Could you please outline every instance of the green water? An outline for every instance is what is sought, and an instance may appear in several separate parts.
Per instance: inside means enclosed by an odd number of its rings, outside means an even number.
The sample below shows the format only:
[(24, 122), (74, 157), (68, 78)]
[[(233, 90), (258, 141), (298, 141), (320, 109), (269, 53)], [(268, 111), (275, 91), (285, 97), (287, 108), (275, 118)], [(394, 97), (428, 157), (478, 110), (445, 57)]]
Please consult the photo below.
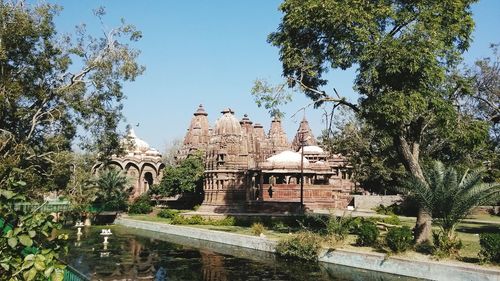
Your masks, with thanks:
[(406, 277), (402, 277), (323, 263), (311, 264), (303, 262), (289, 261), (277, 258), (273, 254), (239, 248), (222, 244), (203, 241), (122, 227), (115, 226), (111, 227), (113, 234), (109, 239), (109, 243), (104, 250), (103, 237), (99, 235), (102, 228), (93, 227), (85, 229), (80, 241), (76, 241), (76, 230), (70, 230), (70, 250), (66, 260), (77, 269), (94, 280), (179, 280), (194, 281), (198, 280), (213, 281), (253, 280), (257, 281), (276, 280), (316, 280), (320, 281), (333, 280), (410, 280)]

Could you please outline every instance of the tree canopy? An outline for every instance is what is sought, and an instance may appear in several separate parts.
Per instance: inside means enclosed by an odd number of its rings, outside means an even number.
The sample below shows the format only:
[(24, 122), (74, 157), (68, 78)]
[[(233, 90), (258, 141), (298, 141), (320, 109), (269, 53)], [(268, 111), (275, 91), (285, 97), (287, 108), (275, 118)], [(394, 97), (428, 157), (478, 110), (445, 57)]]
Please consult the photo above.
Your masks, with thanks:
[(199, 154), (194, 154), (185, 159), (180, 161), (177, 165), (170, 165), (165, 167), (161, 182), (152, 189), (154, 193), (165, 196), (174, 196), (179, 194), (196, 192), (202, 190), (203, 182), (204, 164), (202, 154), (198, 153)]
[[(415, 1), (397, 0), (378, 1), (336, 0), (286, 0), (279, 6), (284, 15), (277, 31), (269, 35), (268, 41), (279, 49), (284, 76), (289, 87), (298, 88), (318, 106), (326, 102), (332, 102), (337, 106), (345, 106), (355, 111), (364, 122), (393, 142), (400, 162), (409, 173), (425, 183), (422, 167), (422, 160), (434, 157), (445, 150), (459, 148), (461, 156), (475, 150), (486, 142), (488, 134), (488, 126), (482, 121), (462, 115), (456, 108), (456, 103), (449, 97), (458, 92), (466, 90), (460, 79), (450, 79), (461, 59), (461, 55), (469, 46), (474, 25), (471, 10), (472, 0)], [(353, 88), (361, 95), (357, 103), (350, 102), (335, 90), (328, 94), (324, 89), (328, 82), (324, 76), (327, 71), (333, 69), (343, 70), (354, 67), (357, 73)], [(430, 235), (430, 218), (422, 211), (417, 218), (417, 241), (427, 240)], [(442, 153), (440, 157), (447, 157), (448, 153)]]
[[(118, 145), (116, 127), (121, 117), (121, 102), (124, 97), (122, 86), (124, 81), (132, 81), (145, 69), (136, 62), (139, 52), (128, 45), (127, 41), (132, 42), (140, 39), (141, 33), (123, 21), (121, 26), (110, 30), (103, 30), (105, 35), (102, 39), (87, 33), (85, 25), (78, 26), (73, 36), (57, 33), (53, 20), (61, 8), (50, 4), (29, 5), (22, 2), (1, 1), (0, 7), (0, 183), (4, 183), (9, 177), (14, 167), (24, 170), (23, 177), (30, 186), (59, 188), (65, 179), (56, 177), (58, 172), (69, 175), (69, 165), (62, 159), (61, 152), (69, 151), (76, 138), (82, 137), (82, 145), (86, 148), (92, 148), (103, 157), (110, 154)], [(100, 18), (106, 15), (101, 7), (93, 12)]]

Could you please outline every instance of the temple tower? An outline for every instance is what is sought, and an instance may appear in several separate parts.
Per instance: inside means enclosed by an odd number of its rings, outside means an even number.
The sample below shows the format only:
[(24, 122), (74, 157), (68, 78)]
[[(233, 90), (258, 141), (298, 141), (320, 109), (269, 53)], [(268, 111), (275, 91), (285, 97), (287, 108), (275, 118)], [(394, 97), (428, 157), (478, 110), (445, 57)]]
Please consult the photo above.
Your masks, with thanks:
[(290, 145), (287, 138), (286, 134), (282, 126), (281, 121), (279, 118), (274, 118), (271, 123), (271, 126), (269, 132), (269, 137), (271, 148), (271, 154), (276, 154), (283, 151), (288, 150), (290, 149)]
[(308, 123), (305, 116), (304, 117), (303, 119), (300, 123), (299, 127), (295, 136), (292, 143), (292, 148), (294, 151), (298, 151), (300, 149), (301, 145), (301, 140), (303, 140), (305, 146), (313, 146), (317, 145), (317, 142)]
[(248, 168), (248, 151), (246, 134), (241, 125), (234, 115), (234, 112), (230, 109), (226, 109), (222, 111), (223, 115), (217, 120), (208, 147), (207, 152), (204, 191), (205, 194), (203, 203), (204, 207), (211, 206), (215, 211), (217, 207), (222, 208), (244, 202), (246, 195), (245, 191), (246, 181), (245, 173)]
[(205, 110), (201, 103), (198, 108), (194, 114), (191, 120), (190, 125), (183, 141), (182, 147), (177, 155), (176, 160), (182, 160), (186, 158), (197, 151), (206, 151), (208, 145), (210, 140), (210, 128), (208, 119), (208, 115)]

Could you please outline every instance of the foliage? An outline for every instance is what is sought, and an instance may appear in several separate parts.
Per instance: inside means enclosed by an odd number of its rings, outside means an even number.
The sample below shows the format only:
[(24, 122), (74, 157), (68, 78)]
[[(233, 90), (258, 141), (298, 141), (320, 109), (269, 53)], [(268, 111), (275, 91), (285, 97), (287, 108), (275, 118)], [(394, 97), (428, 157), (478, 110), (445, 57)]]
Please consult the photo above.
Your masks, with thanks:
[(187, 158), (181, 161), (178, 165), (166, 166), (163, 177), (158, 186), (155, 186), (153, 192), (160, 195), (167, 196), (172, 196), (188, 192), (199, 192), (202, 190), (203, 182), (204, 165), (201, 153), (191, 155)]
[[(121, 26), (111, 30), (103, 30), (104, 38), (95, 37), (87, 33), (84, 25), (79, 26), (72, 37), (66, 34), (58, 35), (53, 21), (61, 7), (45, 3), (38, 4), (20, 3), (16, 1), (0, 1), (0, 180), (0, 184), (4, 185), (16, 166), (24, 171), (20, 178), (29, 184), (29, 188), (23, 188), (23, 192), (32, 198), (41, 198), (44, 193), (39, 190), (61, 190), (70, 179), (71, 158), (66, 155), (78, 137), (82, 138), (81, 147), (99, 152), (103, 159), (115, 152), (119, 143), (116, 128), (122, 117), (121, 112), (123, 96), (122, 87), (123, 81), (132, 81), (143, 72), (144, 68), (135, 62), (139, 52), (128, 45), (127, 41), (134, 42), (142, 36), (134, 27), (122, 21)], [(102, 22), (105, 10), (98, 9), (95, 14)]]
[(343, 215), (338, 217), (334, 215), (330, 215), (330, 216), (326, 224), (326, 230), (327, 234), (334, 238), (336, 242), (340, 242), (345, 240), (349, 233), (351, 229), (351, 225), (352, 217), (344, 214)]
[(269, 111), (270, 116), (274, 118), (284, 118), (284, 113), (277, 108), (282, 105), (286, 104), (292, 100), (292, 95), (285, 90), (286, 85), (282, 85), (274, 86), (269, 84), (266, 80), (262, 79), (256, 79), (252, 88), (251, 93), (254, 97), (256, 103), (258, 107), (263, 107)]
[[(351, 109), (377, 134), (393, 144), (394, 151), (386, 156), (395, 155), (398, 162), (412, 175), (424, 183), (422, 164), (431, 159), (457, 161), (476, 154), (487, 145), (488, 133), (488, 124), (457, 110), (457, 102), (451, 96), (469, 89), (462, 79), (452, 75), (461, 59), (461, 55), (469, 46), (474, 25), (471, 12), (471, 5), (476, 0), (415, 1), (299, 0), (285, 0), (279, 8), (284, 14), (278, 29), (268, 36), (268, 41), (279, 49), (285, 83), (290, 87), (301, 91), (314, 102), (315, 108), (326, 102), (332, 102), (334, 107), (343, 106)], [(324, 90), (328, 82), (323, 75), (331, 69), (346, 69), (356, 67), (355, 89), (361, 96), (357, 105), (336, 92), (329, 94)], [(424, 212), (418, 212), (416, 229), (418, 242), (428, 239), (430, 234), (430, 217)], [(375, 158), (377, 166), (386, 164), (385, 160)], [(262, 92), (266, 98), (273, 97), (274, 93)], [(357, 167), (369, 167), (361, 161)], [(380, 146), (382, 151), (390, 146)]]
[(149, 194), (146, 193), (136, 198), (132, 204), (129, 207), (128, 213), (133, 214), (148, 214), (152, 212), (153, 208), (151, 203), (151, 199)]
[(479, 237), (480, 239), (480, 244), (481, 248), (480, 255), (481, 259), (484, 261), (500, 263), (500, 233), (481, 233)]
[(79, 216), (83, 213), (87, 212), (97, 198), (98, 189), (95, 183), (95, 179), (92, 175), (92, 168), (96, 163), (97, 157), (91, 154), (87, 154), (69, 153), (70, 160), (72, 168), (71, 177), (64, 192), (65, 197), (70, 201), (73, 215)]
[(392, 187), (398, 185), (405, 175), (405, 170), (394, 147), (392, 138), (387, 134), (382, 131), (378, 130), (355, 114), (350, 111), (340, 109), (336, 112), (333, 131), (325, 131), (321, 137), (321, 143), (327, 150), (344, 155), (353, 167), (353, 178), (363, 189), (371, 193), (382, 194), (390, 194), (394, 192)]
[(98, 187), (97, 197), (94, 203), (99, 206), (102, 210), (113, 211), (127, 211), (127, 204), (129, 196), (130, 189), (127, 185), (128, 181), (125, 175), (123, 175), (121, 171), (113, 169), (107, 169), (98, 173), (96, 181), (97, 189)]
[(388, 224), (395, 225), (400, 225), (401, 223), (401, 221), (397, 215), (394, 214), (382, 219), (383, 222)]
[(490, 202), (496, 202), (500, 194), (500, 184), (481, 183), (482, 170), (477, 170), (470, 172), (466, 171), (464, 174), (459, 176), (455, 169), (451, 168), (445, 168), (441, 162), (435, 162), (433, 166), (425, 174), (427, 184), (423, 184), (420, 180), (414, 179), (409, 180), (402, 189), (408, 196), (413, 198), (428, 212), (435, 218), (435, 222), (440, 226), (444, 234), (448, 236), (449, 240), (453, 240), (454, 232), (456, 225), (469, 214), (474, 207), (482, 205), (486, 205)]
[(159, 212), (158, 212), (157, 216), (160, 217), (168, 219), (172, 219), (179, 214), (179, 212), (178, 210), (168, 209), (164, 209)]
[(357, 230), (357, 234), (358, 236), (356, 242), (357, 246), (372, 246), (376, 243), (380, 233), (378, 228), (377, 228), (376, 224), (370, 221), (363, 221)]
[(250, 228), (251, 228), (251, 231), (254, 235), (259, 236), (259, 235), (264, 233), (265, 229), (264, 225), (261, 223), (255, 222), (257, 223), (253, 223)]
[(406, 226), (400, 227), (396, 227), (390, 228), (388, 232), (385, 237), (385, 241), (387, 245), (393, 252), (397, 253), (404, 252), (412, 246), (413, 242), (413, 237), (411, 229)]
[(179, 214), (178, 214), (174, 216), (171, 222), (172, 224), (183, 225), (204, 225), (206, 221), (205, 220), (204, 218), (199, 215), (196, 215), (188, 217), (183, 216)]
[(438, 257), (448, 257), (450, 256), (455, 257), (459, 257), (459, 251), (463, 245), (461, 240), (454, 233), (450, 234), (446, 233), (442, 231), (433, 231), (434, 252), (432, 253)]
[(58, 235), (57, 230), (61, 228), (61, 224), (53, 222), (53, 216), (35, 211), (26, 213), (21, 210), (15, 210), (14, 203), (27, 202), (28, 198), (16, 191), (26, 186), (26, 183), (11, 178), (0, 190), (0, 279), (5, 280), (9, 277), (13, 280), (46, 280), (50, 278), (53, 280), (62, 280), (63, 273), (65, 266), (58, 261), (59, 254), (64, 250), (64, 242), (67, 238), (67, 235)]
[(309, 231), (302, 231), (291, 237), (286, 238), (279, 241), (276, 246), (276, 253), (280, 256), (286, 258), (293, 258), (311, 261), (316, 261), (318, 257), (319, 251), (321, 248), (321, 237), (314, 233)]

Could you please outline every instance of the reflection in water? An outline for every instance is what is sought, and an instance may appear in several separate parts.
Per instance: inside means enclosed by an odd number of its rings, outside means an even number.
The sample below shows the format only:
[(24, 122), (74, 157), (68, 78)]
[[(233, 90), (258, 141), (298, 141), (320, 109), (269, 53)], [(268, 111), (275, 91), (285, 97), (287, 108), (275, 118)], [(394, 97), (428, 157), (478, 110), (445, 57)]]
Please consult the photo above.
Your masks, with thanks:
[[(164, 280), (175, 281), (179, 280), (194, 281), (200, 280), (207, 281), (222, 281), (245, 280), (254, 281), (281, 280), (316, 280), (320, 281), (335, 280), (407, 280), (409, 278), (327, 264), (307, 264), (276, 259), (272, 254), (203, 241), (120, 227), (115, 227), (105, 251), (99, 234), (100, 229), (94, 227), (85, 230), (77, 246), (70, 248), (70, 252), (66, 258), (69, 263), (94, 280)], [(77, 240), (76, 233), (71, 232), (70, 239)]]

